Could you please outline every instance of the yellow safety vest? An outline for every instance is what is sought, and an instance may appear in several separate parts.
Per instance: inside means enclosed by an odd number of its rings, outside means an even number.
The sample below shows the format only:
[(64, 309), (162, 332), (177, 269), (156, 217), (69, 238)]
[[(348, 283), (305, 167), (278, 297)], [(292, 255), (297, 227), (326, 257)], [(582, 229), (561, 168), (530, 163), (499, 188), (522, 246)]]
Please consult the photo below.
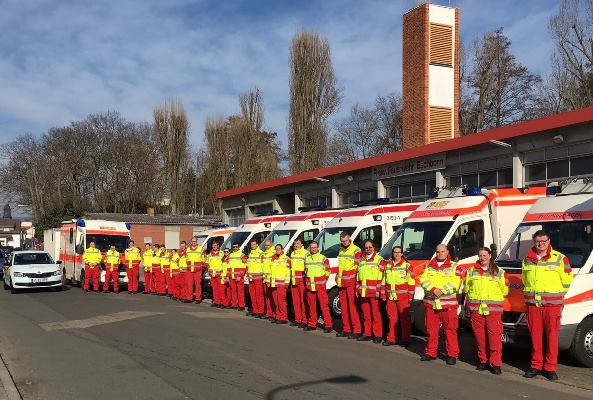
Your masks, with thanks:
[(258, 280), (263, 278), (263, 269), (262, 258), (263, 252), (258, 246), (255, 250), (251, 250), (248, 256), (247, 264), (249, 279), (250, 281), (254, 279)]
[(230, 253), (229, 258), (229, 262), (231, 274), (231, 279), (235, 279), (245, 272), (247, 266), (246, 265), (243, 258), (245, 256), (241, 250), (237, 250)]
[(305, 260), (309, 253), (303, 246), (301, 249), (295, 250), (291, 253), (291, 281), (293, 285), (298, 283), (302, 283), (304, 276), (305, 264)]
[(286, 286), (290, 283), (290, 279), (291, 275), (290, 270), (290, 259), (284, 254), (283, 254), (277, 258), (272, 258), (270, 262), (271, 266), (270, 283), (271, 287)]
[(186, 248), (186, 256), (187, 262), (190, 267), (190, 272), (194, 272), (196, 267), (200, 267), (204, 263), (204, 259), (203, 250), (202, 246), (197, 246), (193, 250), (191, 246)]
[(186, 272), (188, 268), (187, 267), (187, 253), (183, 253), (183, 256), (180, 252), (179, 254), (179, 262), (178, 260), (179, 268), (180, 272)]
[(134, 266), (138, 266), (142, 258), (141, 255), (140, 250), (136, 247), (132, 247), (134, 248), (129, 248), (125, 250), (124, 259), (128, 268), (132, 268)]
[(273, 246), (268, 249), (263, 251), (262, 272), (263, 272), (264, 282), (269, 283), (267, 284), (271, 283), (271, 259), (275, 252), (274, 246)]
[(106, 252), (105, 257), (105, 263), (107, 267), (109, 267), (110, 271), (114, 271), (113, 270), (118, 268), (120, 263), (120, 254), (117, 250), (113, 251), (110, 250)]
[(178, 252), (174, 252), (172, 256), (171, 255), (170, 265), (170, 269), (171, 275), (174, 271), (178, 271), (179, 269), (179, 261), (180, 257)]
[(352, 286), (355, 282), (357, 265), (356, 264), (356, 254), (361, 252), (360, 248), (353, 243), (351, 243), (345, 250), (341, 245), (338, 254), (338, 273), (336, 280), (338, 287)]
[(329, 267), (326, 263), (326, 258), (323, 254), (319, 253), (307, 255), (305, 259), (305, 283), (308, 290), (314, 292), (318, 290), (318, 286), (323, 286), (324, 288), (330, 275)]
[(548, 257), (543, 258), (537, 261), (536, 254), (530, 255), (523, 260), (522, 267), (522, 278), (524, 286), (525, 303), (538, 306), (547, 305), (562, 305), (564, 302), (564, 296), (568, 290), (573, 279), (573, 273), (568, 259), (560, 252), (551, 249)]
[(169, 269), (170, 263), (170, 254), (168, 250), (165, 250), (160, 252), (160, 257), (161, 271), (165, 272), (164, 271), (164, 269)]
[(223, 260), (224, 254), (222, 250), (219, 250), (217, 254), (213, 254), (212, 252), (208, 253), (206, 257), (206, 262), (208, 265), (208, 269), (211, 276), (214, 276), (222, 272), (223, 268)]
[(357, 274), (357, 282), (361, 297), (379, 297), (381, 290), (381, 286), (383, 279), (383, 272), (380, 265), (383, 259), (379, 254), (375, 253), (372, 259), (367, 260), (365, 256), (363, 256), (358, 267)]
[[(436, 262), (434, 259), (426, 266), (424, 271), (419, 278), (421, 285), (425, 292), (424, 303), (430, 306), (434, 309), (456, 308), (458, 305), (457, 296), (461, 283), (461, 279), (457, 272), (455, 263), (449, 263), (449, 266), (441, 269), (433, 268), (431, 262)], [(432, 291), (433, 288), (437, 288), (443, 293), (440, 297), (436, 297)]]
[(480, 266), (474, 266), (467, 271), (464, 282), (464, 290), (466, 294), (466, 307), (472, 312), (476, 312), (482, 315), (488, 315), (492, 312), (496, 312), (503, 313), (503, 308), (504, 298), (508, 295), (509, 289), (505, 273), (501, 268), (496, 275), (492, 275), (489, 271), (483, 271)]
[(94, 248), (88, 247), (83, 254), (83, 261), (88, 264), (94, 263), (98, 264), (102, 261), (102, 256), (101, 252), (98, 248)]
[(412, 297), (414, 296), (414, 292), (415, 282), (414, 278), (410, 272), (410, 264), (405, 261), (398, 265), (395, 265), (391, 260), (387, 265), (384, 275), (382, 286), (388, 300), (398, 300), (398, 295), (403, 296), (405, 293)]
[(147, 271), (151, 269), (153, 262), (154, 257), (155, 255), (153, 250), (151, 249), (146, 249), (142, 255), (144, 267), (144, 270)]

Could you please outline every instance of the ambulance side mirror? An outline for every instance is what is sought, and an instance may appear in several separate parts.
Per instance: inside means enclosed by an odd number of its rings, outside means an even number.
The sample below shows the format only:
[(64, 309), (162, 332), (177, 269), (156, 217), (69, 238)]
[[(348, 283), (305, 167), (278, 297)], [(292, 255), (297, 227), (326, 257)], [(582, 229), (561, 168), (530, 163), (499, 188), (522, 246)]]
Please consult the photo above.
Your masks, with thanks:
[(492, 259), (495, 259), (497, 256), (497, 245), (494, 243), (493, 242), (490, 246), (491, 251), (491, 255)]
[(84, 250), (82, 244), (80, 244), (76, 246), (76, 250), (75, 250), (78, 255), (82, 255)]

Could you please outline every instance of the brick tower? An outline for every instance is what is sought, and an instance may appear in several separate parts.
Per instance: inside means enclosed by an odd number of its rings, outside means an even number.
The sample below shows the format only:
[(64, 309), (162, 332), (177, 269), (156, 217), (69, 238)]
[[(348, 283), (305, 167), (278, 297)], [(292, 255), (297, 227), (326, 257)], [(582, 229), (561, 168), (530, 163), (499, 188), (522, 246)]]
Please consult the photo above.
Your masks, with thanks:
[(422, 4), (403, 15), (403, 77), (402, 81), (403, 91), (403, 149), (410, 148), (453, 138), (459, 136), (459, 126), (458, 122), (459, 102), (459, 9), (431, 4)]

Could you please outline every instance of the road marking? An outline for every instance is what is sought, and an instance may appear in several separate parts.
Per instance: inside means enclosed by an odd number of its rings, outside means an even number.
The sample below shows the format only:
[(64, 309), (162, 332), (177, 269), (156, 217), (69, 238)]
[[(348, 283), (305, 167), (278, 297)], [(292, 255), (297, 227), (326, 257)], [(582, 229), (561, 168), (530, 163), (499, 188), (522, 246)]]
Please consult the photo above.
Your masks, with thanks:
[(206, 312), (183, 312), (183, 313), (197, 318), (210, 319), (241, 319), (246, 318), (243, 314), (228, 313)]
[(50, 331), (70, 329), (84, 329), (99, 325), (117, 322), (156, 315), (165, 314), (164, 312), (125, 311), (116, 313), (104, 315), (100, 315), (95, 317), (85, 319), (44, 323), (38, 325), (46, 331)]

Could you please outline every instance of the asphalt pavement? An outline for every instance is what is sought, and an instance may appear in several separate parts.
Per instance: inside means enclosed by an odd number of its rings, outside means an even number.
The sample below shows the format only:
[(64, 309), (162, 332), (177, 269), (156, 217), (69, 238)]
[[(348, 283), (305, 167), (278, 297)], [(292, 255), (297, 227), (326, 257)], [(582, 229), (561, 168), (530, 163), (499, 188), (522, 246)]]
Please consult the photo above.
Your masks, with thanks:
[(520, 375), (528, 360), (525, 350), (506, 349), (502, 377), (474, 370), (473, 340), (467, 332), (460, 333), (463, 352), (457, 366), (448, 366), (441, 360), (426, 363), (418, 361), (425, 339), (416, 336), (410, 348), (390, 347), (338, 338), (320, 331), (309, 332), (248, 317), (236, 311), (211, 308), (208, 302), (200, 304), (184, 304), (162, 297), (144, 295), (83, 293), (79, 288), (68, 287), (62, 292), (40, 291), (12, 294), (7, 291), (0, 292), (0, 354), (22, 399), (48, 400), (89, 399), (346, 399), (519, 399), (533, 398), (540, 400), (593, 398), (593, 370), (570, 366), (565, 359), (559, 369), (560, 382), (549, 382), (540, 377), (528, 381)]

